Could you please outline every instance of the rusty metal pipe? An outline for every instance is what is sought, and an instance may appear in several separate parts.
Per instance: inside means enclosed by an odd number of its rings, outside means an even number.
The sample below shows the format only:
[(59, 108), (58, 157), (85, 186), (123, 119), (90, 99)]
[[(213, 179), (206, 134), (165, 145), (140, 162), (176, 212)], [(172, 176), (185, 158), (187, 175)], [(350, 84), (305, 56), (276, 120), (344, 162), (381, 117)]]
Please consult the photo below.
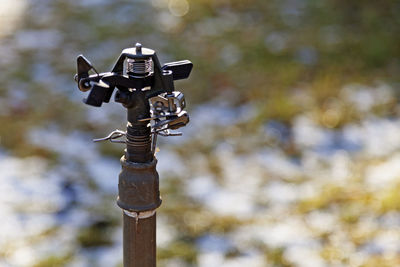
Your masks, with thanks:
[(149, 110), (148, 101), (138, 101), (134, 108), (128, 108), (127, 146), (125, 154), (121, 159), (122, 170), (119, 176), (117, 205), (123, 210), (123, 267), (156, 267), (156, 215), (155, 210), (161, 205), (161, 201), (159, 189), (159, 178), (156, 168), (157, 161), (151, 153), (151, 141), (150, 128), (147, 123), (141, 122), (137, 120), (149, 115)]

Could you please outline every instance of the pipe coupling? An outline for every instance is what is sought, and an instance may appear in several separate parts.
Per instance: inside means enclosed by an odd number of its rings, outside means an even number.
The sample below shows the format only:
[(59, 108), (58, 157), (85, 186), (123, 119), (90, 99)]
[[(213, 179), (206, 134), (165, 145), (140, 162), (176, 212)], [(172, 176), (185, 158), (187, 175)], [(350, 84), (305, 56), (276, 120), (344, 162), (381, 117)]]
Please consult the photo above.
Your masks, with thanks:
[(154, 210), (160, 206), (162, 201), (160, 196), (159, 187), (159, 176), (156, 169), (157, 160), (154, 158), (152, 162), (146, 163), (138, 163), (129, 161), (128, 162), (124, 155), (121, 159), (122, 170), (119, 176), (118, 191), (118, 197), (117, 202), (118, 206), (124, 210), (131, 212), (140, 212)]

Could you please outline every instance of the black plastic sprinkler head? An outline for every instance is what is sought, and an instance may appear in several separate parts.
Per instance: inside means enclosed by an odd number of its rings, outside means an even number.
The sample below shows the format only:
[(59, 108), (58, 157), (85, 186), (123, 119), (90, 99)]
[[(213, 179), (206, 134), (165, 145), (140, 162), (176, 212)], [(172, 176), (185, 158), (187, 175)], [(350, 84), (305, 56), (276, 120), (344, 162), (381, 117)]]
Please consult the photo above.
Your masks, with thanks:
[[(161, 67), (160, 63), (154, 50), (142, 47), (141, 43), (137, 43), (134, 47), (124, 49), (110, 72), (98, 73), (89, 60), (82, 55), (77, 56), (77, 73), (74, 78), (78, 84), (78, 89), (84, 92), (90, 91), (88, 97), (83, 100), (86, 104), (99, 107), (104, 103), (108, 103), (113, 93), (115, 88), (118, 88), (115, 94), (114, 101), (122, 104), (127, 108), (133, 108), (137, 103), (139, 98), (144, 98), (150, 101), (151, 117), (140, 118), (140, 121), (152, 121), (152, 133), (166, 136), (174, 134), (169, 133), (168, 129), (177, 129), (187, 124), (189, 120), (187, 113), (183, 110), (185, 106), (185, 101), (182, 93), (174, 90), (174, 81), (188, 78), (192, 69), (193, 65), (189, 60), (185, 60), (167, 63)], [(109, 140), (114, 141), (115, 134), (110, 137), (102, 139), (96, 139), (95, 141)], [(96, 73), (89, 75), (91, 70)]]

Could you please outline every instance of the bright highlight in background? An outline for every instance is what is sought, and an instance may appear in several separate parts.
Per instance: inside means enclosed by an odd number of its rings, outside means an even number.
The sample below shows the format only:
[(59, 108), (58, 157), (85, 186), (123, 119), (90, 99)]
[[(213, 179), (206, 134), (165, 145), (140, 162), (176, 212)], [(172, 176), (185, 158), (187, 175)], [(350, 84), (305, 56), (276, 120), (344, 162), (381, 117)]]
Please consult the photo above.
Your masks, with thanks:
[(8, 34), (12, 32), (15, 28), (20, 20), (21, 17), (26, 8), (26, 1), (24, 0), (1, 0), (0, 3), (0, 37)]
[(184, 0), (170, 0), (168, 4), (169, 11), (173, 14), (172, 15), (180, 17), (185, 15), (188, 13), (189, 9), (189, 5), (188, 1)]

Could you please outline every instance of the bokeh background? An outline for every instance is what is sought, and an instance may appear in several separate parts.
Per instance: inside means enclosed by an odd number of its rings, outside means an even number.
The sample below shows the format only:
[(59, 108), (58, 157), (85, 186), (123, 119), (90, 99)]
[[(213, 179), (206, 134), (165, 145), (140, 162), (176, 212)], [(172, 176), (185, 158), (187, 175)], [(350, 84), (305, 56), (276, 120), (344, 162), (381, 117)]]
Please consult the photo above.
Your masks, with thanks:
[(99, 71), (109, 71), (122, 49), (139, 42), (157, 51), (161, 62), (190, 59), (195, 67), (189, 80), (178, 82), (176, 88), (185, 93), (191, 120), (182, 137), (161, 138), (157, 155), (163, 204), (158, 212), (158, 267), (202, 266), (301, 267), (347, 266), (384, 267), (400, 266), (400, 111), (398, 103), (400, 64), (400, 1), (284, 0), (113, 0), (0, 0), (0, 267), (122, 266), (121, 227), (121, 211), (115, 204), (120, 157), (123, 147), (117, 144), (93, 144), (91, 139), (104, 136), (116, 128), (124, 129), (126, 111), (117, 103), (108, 103), (99, 108), (85, 106), (80, 100), (86, 95), (78, 91), (73, 79), (78, 53), (87, 56)]

